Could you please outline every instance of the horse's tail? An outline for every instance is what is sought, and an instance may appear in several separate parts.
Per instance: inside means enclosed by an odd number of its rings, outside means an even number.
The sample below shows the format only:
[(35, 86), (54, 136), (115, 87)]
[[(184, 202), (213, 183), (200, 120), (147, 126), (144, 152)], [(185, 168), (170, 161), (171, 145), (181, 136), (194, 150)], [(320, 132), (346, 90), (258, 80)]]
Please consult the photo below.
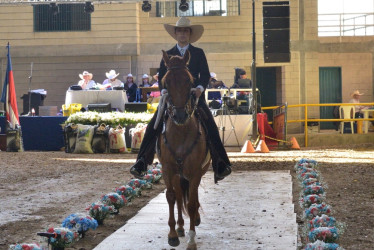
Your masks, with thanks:
[(180, 180), (180, 184), (182, 191), (182, 210), (184, 214), (188, 214), (187, 205), (189, 193), (189, 181), (183, 177), (181, 175)]

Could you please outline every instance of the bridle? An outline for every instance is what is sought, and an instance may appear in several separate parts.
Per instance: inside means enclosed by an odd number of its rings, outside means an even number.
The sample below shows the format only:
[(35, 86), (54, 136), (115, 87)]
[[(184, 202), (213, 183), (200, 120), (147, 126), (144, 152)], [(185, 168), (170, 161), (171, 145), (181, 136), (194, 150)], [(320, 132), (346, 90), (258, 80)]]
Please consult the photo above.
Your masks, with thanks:
[[(197, 99), (190, 91), (187, 95), (187, 100), (184, 105), (178, 106), (174, 105), (171, 98), (170, 94), (168, 95), (167, 100), (167, 110), (168, 118), (173, 120), (174, 124), (178, 124), (174, 119), (174, 111), (180, 109), (184, 109), (188, 116), (185, 123), (193, 116), (195, 111), (197, 108), (198, 97)], [(163, 135), (164, 143), (175, 160), (175, 161), (179, 168), (179, 174), (183, 177), (183, 164), (188, 155), (190, 154), (197, 143), (201, 135), (201, 124), (202, 123), (198, 122), (198, 129), (195, 137), (191, 145), (184, 151), (182, 155), (177, 155), (173, 147), (172, 148), (167, 139), (166, 134)], [(174, 70), (185, 69), (188, 73), (188, 68), (185, 66), (172, 66), (174, 67), (167, 68), (167, 72), (171, 72)], [(193, 90), (191, 81), (189, 82), (191, 91)], [(163, 134), (166, 131), (164, 130)], [(167, 84), (165, 87), (167, 88)]]
[[(188, 116), (186, 120), (187, 121), (192, 117), (197, 107), (197, 103), (198, 99), (193, 95), (192, 91), (194, 90), (192, 87), (192, 83), (190, 80), (188, 83), (190, 86), (191, 92), (187, 93), (186, 102), (182, 105), (178, 106), (174, 104), (171, 97), (169, 92), (166, 103), (167, 103), (167, 108), (166, 110), (168, 115), (170, 119), (172, 119), (174, 123), (178, 125), (174, 118), (174, 115), (177, 110), (184, 110), (184, 111)], [(182, 69), (188, 72), (188, 70), (187, 66), (173, 66), (167, 68), (167, 73), (169, 72), (173, 72), (173, 70), (178, 70)], [(167, 88), (167, 84), (165, 87)]]

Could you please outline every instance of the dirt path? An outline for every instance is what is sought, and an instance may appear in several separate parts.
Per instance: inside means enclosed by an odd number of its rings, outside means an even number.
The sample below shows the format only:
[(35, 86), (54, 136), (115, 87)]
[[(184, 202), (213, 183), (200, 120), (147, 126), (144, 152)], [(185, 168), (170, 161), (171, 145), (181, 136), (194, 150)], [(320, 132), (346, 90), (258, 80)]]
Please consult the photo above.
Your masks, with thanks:
[[(135, 160), (135, 155), (127, 154), (78, 155), (61, 152), (32, 152), (14, 153), (0, 152), (1, 161), (0, 166), (0, 249), (7, 249), (9, 244), (20, 242), (37, 242), (41, 239), (35, 234), (50, 226), (58, 226), (66, 216), (75, 212), (84, 212), (87, 205), (131, 179), (128, 169)], [(345, 223), (347, 228), (339, 242), (345, 249), (370, 249), (374, 243), (374, 233), (372, 227), (374, 220), (372, 209), (374, 205), (374, 144), (369, 145), (359, 145), (349, 149), (344, 148), (336, 149), (316, 149), (293, 151), (272, 152), (268, 154), (249, 154), (245, 155), (233, 152), (229, 154), (231, 160), (234, 166), (234, 171), (243, 170), (251, 171), (256, 170), (288, 169), (294, 174), (293, 167), (296, 161), (302, 158), (310, 158), (318, 161), (322, 177), (327, 186), (327, 201), (333, 208), (336, 219)], [(147, 190), (128, 207), (121, 209), (120, 214), (113, 219), (108, 219), (97, 230), (88, 232), (86, 236), (74, 245), (72, 249), (91, 249), (112, 232), (121, 226), (152, 198), (164, 189), (163, 184), (156, 184), (152, 190)], [(295, 180), (294, 185), (294, 197), (296, 210), (301, 217), (301, 210), (298, 205), (299, 188)]]

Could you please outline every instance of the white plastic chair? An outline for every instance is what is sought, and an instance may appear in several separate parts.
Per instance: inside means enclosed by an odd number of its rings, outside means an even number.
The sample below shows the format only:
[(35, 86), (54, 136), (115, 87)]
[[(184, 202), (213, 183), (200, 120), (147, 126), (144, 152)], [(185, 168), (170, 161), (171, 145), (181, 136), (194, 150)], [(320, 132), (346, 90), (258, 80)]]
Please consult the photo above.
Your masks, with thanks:
[[(354, 119), (355, 110), (354, 106), (340, 106), (339, 109), (339, 114), (341, 119)], [(344, 132), (344, 122), (343, 120), (340, 124), (340, 131), (342, 135)], [(351, 125), (351, 132), (353, 135), (354, 131), (354, 128), (353, 121), (346, 121), (349, 122)]]

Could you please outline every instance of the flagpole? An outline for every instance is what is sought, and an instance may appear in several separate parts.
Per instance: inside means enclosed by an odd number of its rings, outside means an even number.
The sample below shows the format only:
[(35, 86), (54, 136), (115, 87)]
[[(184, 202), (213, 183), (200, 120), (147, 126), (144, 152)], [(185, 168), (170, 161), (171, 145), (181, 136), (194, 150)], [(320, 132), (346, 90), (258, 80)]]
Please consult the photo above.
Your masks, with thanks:
[(28, 92), (29, 100), (28, 99), (29, 103), (28, 108), (29, 111), (27, 115), (30, 116), (32, 114), (31, 109), (31, 84), (32, 78), (33, 66), (33, 62), (31, 62), (31, 70), (29, 78), (29, 88)]

